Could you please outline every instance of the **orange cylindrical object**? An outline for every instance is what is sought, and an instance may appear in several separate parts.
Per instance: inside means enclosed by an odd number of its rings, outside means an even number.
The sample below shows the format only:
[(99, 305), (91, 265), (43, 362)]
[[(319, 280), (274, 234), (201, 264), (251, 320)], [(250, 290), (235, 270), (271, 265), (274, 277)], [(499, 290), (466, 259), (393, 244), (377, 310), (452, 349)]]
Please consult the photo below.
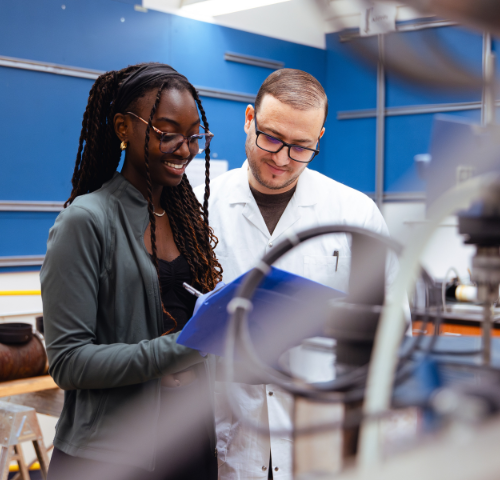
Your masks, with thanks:
[(39, 339), (34, 335), (29, 342), (22, 344), (6, 344), (0, 343), (0, 381), (12, 380), (33, 377), (46, 373), (47, 356), (44, 347)]

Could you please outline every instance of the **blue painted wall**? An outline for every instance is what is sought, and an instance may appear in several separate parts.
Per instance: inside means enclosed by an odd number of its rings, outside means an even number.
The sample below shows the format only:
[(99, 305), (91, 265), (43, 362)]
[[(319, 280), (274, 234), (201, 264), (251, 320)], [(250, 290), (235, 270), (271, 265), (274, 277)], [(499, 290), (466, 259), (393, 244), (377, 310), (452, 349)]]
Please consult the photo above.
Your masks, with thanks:
[[(254, 94), (272, 70), (225, 61), (222, 56), (228, 51), (283, 61), (287, 67), (302, 69), (311, 73), (322, 83), (326, 84), (326, 51), (154, 11), (143, 13), (134, 10), (133, 4), (112, 0), (17, 0), (3, 3), (0, 18), (0, 55), (100, 70), (119, 69), (131, 64), (148, 61), (168, 63), (185, 75), (196, 85)], [(0, 119), (0, 200), (42, 200), (63, 201), (68, 197), (82, 120), (92, 80), (0, 67), (0, 104), (2, 108)], [(212, 151), (220, 159), (228, 159), (230, 168), (239, 167), (245, 158), (243, 126), (245, 103), (202, 97), (212, 131), (215, 135)], [(48, 231), (55, 218), (55, 214), (6, 212), (0, 215), (0, 256), (44, 254)]]
[[(374, 118), (342, 121), (337, 120), (338, 111), (372, 109), (376, 108), (376, 68), (359, 60), (353, 53), (348, 43), (341, 43), (338, 34), (328, 34), (327, 39), (327, 77), (326, 92), (329, 99), (329, 116), (326, 126), (325, 139), (323, 143), (324, 149), (324, 154), (322, 158), (321, 171), (325, 174), (337, 180), (361, 191), (373, 191), (375, 184), (375, 174), (374, 163), (376, 122)], [(371, 48), (376, 39), (370, 38), (365, 41)]]
[[(286, 66), (308, 71), (326, 87), (330, 105), (330, 112), (320, 154), (310, 167), (366, 193), (375, 191), (375, 119), (337, 120), (337, 112), (376, 108), (376, 68), (359, 60), (353, 53), (349, 43), (341, 43), (337, 34), (327, 34), (327, 50), (322, 50), (158, 12), (139, 12), (134, 10), (133, 1), (97, 0), (20, 0), (3, 4), (0, 19), (0, 55), (101, 70), (120, 69), (127, 65), (147, 61), (170, 63), (196, 85), (254, 94), (271, 70), (225, 61), (222, 56), (228, 51), (268, 58), (284, 62)], [(92, 81), (88, 80), (0, 67), (0, 200), (29, 200), (64, 201), (68, 196), (82, 119)], [(417, 178), (413, 163), (414, 155), (428, 150), (433, 114), (390, 117), (386, 119), (385, 192), (423, 191), (424, 186)], [(203, 98), (211, 129), (215, 134), (212, 151), (220, 159), (228, 159), (230, 169), (240, 166), (245, 157), (243, 124), (245, 103)], [(43, 254), (49, 229), (56, 214), (0, 212), (0, 256)], [(460, 62), (478, 72), (481, 68), (481, 36), (456, 27), (436, 29), (400, 34), (400, 38), (423, 52), (437, 39)], [(389, 74), (386, 83), (386, 106), (398, 106), (480, 100), (480, 92), (434, 91), (410, 84)], [(479, 120), (479, 110), (453, 113)], [(364, 41), (373, 50), (376, 46), (376, 39), (370, 38)]]
[[(325, 142), (329, 158), (322, 165), (323, 172), (353, 187), (368, 193), (375, 192), (376, 127), (374, 118), (355, 120), (340, 120), (336, 118), (338, 111), (372, 109), (376, 108), (376, 68), (361, 61), (352, 53), (352, 44), (340, 42), (338, 34), (328, 34), (327, 39), (327, 91), (332, 109), (327, 126), (329, 134)], [(418, 179), (414, 166), (414, 155), (428, 151), (433, 115), (429, 114), (387, 117), (385, 127), (385, 183), (384, 188), (386, 192), (412, 192), (425, 190), (425, 185)], [(482, 35), (456, 27), (444, 27), (398, 34), (399, 47), (404, 43), (428, 59), (436, 58), (438, 44), (458, 64), (480, 75), (482, 62)], [(386, 107), (392, 107), (444, 103), (480, 101), (481, 91), (459, 91), (447, 89), (436, 90), (420, 85), (412, 84), (390, 73), (386, 76)], [(479, 121), (480, 110), (452, 113)], [(365, 48), (375, 49), (374, 39), (364, 39)]]

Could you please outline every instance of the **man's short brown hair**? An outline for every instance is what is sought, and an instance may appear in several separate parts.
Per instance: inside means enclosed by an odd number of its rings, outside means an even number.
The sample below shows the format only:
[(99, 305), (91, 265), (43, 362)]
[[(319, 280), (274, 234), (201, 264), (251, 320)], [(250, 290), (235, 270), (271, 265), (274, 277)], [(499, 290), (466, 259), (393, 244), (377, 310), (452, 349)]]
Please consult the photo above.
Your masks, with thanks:
[(324, 107), (325, 111), (325, 122), (328, 112), (328, 100), (325, 92), (323, 88), (316, 78), (304, 71), (286, 68), (277, 70), (267, 77), (259, 89), (255, 102), (255, 109), (258, 110), (264, 96), (268, 94), (272, 96), (281, 102), (299, 110), (306, 110)]

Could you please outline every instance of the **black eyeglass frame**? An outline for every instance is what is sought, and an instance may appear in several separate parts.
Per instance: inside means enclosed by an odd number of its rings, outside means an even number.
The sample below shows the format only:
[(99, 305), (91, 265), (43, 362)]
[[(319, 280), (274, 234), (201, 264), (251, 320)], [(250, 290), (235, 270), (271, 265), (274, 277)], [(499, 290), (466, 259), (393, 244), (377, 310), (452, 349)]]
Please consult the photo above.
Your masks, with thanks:
[[(290, 159), (296, 162), (301, 163), (310, 163), (319, 153), (321, 149), (314, 149), (294, 144), (289, 144), (280, 139), (261, 131), (257, 127), (257, 117), (256, 110), (254, 110), (254, 122), (255, 126), (256, 138), (255, 143), (257, 147), (264, 151), (271, 153), (277, 153), (281, 151), (284, 147), (288, 147), (288, 155)], [(273, 139), (283, 144), (275, 151), (267, 150), (258, 145), (258, 139), (261, 134)], [(291, 151), (291, 147), (296, 147), (313, 152), (310, 160), (306, 161), (297, 160), (292, 157), (290, 153)], [(320, 147), (320, 139), (318, 136), (318, 147)]]
[[(204, 149), (199, 149), (198, 153), (194, 154), (194, 156), (198, 155), (202, 153), (210, 146), (210, 143), (214, 135), (202, 125), (200, 125), (207, 133), (200, 133), (189, 136), (185, 136), (179, 133), (163, 132), (154, 126), (152, 126), (153, 130), (160, 136), (160, 152), (167, 154), (173, 153), (176, 151), (187, 141), (189, 149), (189, 144), (191, 140), (196, 137), (204, 137), (205, 139), (206, 145)], [(183, 137), (183, 141), (171, 152), (164, 152), (161, 148), (164, 138), (170, 137), (177, 136)], [(126, 112), (126, 114), (129, 114), (135, 117), (147, 125), (149, 124), (145, 119), (132, 112)]]

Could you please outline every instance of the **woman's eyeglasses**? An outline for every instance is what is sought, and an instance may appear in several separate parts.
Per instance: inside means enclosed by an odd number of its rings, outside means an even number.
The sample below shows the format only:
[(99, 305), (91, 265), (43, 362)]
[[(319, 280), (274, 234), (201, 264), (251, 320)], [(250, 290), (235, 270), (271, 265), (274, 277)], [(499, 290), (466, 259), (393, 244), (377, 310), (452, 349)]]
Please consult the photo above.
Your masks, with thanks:
[[(160, 136), (160, 152), (167, 154), (173, 153), (176, 151), (187, 141), (190, 153), (194, 156), (200, 154), (210, 146), (211, 139), (215, 136), (200, 124), (200, 127), (207, 131), (204, 133), (199, 133), (189, 136), (185, 136), (181, 134), (163, 132), (152, 125), (153, 130)], [(140, 120), (147, 125), (149, 123), (139, 116), (132, 112), (125, 112)]]

